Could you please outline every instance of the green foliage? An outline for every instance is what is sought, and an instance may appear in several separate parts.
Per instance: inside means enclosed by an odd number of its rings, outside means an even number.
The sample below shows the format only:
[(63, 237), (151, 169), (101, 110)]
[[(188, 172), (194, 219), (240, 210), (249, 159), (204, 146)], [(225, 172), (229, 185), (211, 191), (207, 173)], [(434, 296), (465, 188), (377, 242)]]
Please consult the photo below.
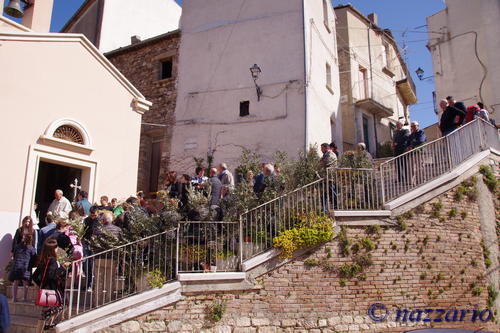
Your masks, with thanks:
[(150, 272), (149, 272), (147, 280), (148, 285), (152, 288), (160, 288), (165, 284), (167, 280), (159, 269), (157, 269)]
[(226, 260), (230, 258), (231, 257), (236, 256), (236, 255), (233, 251), (229, 250), (224, 250), (222, 251), (218, 251), (216, 255), (216, 258)]
[(352, 240), (348, 237), (347, 236), (347, 228), (343, 225), (339, 234), (338, 237), (341, 254), (345, 257), (349, 256), (351, 252), (351, 250)]
[(391, 141), (387, 141), (382, 144), (377, 144), (377, 158), (383, 158), (392, 157), (394, 156), (394, 152)]
[(341, 287), (345, 287), (347, 282), (347, 280), (345, 279), (341, 279), (340, 278), (339, 283)]
[(209, 307), (208, 312), (209, 319), (213, 322), (218, 322), (222, 319), (227, 307), (227, 302), (225, 301), (214, 301), (214, 303)]
[(363, 269), (372, 265), (373, 263), (372, 257), (370, 253), (366, 253), (368, 254), (359, 255), (354, 257), (354, 262), (363, 268)]
[(477, 287), (473, 288), (471, 292), (473, 296), (480, 296), (482, 294), (483, 288), (481, 287)]
[(330, 241), (333, 237), (333, 220), (328, 217), (320, 216), (309, 216), (309, 225), (300, 225), (289, 230), (282, 231), (279, 235), (273, 238), (273, 246), (282, 250), (280, 256), (283, 258), (291, 258), (294, 252), (299, 249), (313, 246)]
[(327, 258), (332, 258), (333, 254), (331, 248), (326, 247), (325, 250), (325, 251), (327, 254)]
[(190, 264), (205, 260), (207, 256), (207, 252), (203, 246), (195, 244), (184, 244), (180, 246), (179, 253), (179, 261), (181, 261)]
[(339, 274), (341, 278), (351, 279), (352, 278), (362, 271), (362, 267), (359, 264), (355, 263), (347, 263), (339, 267)]
[(314, 259), (308, 259), (304, 261), (304, 265), (312, 267), (313, 266), (319, 266), (320, 264), (318, 260)]
[(372, 162), (365, 153), (359, 153), (355, 151), (346, 151), (340, 156), (338, 164), (340, 168), (372, 168)]
[(491, 192), (494, 193), (497, 191), (498, 184), (499, 182), (494, 173), (491, 167), (486, 165), (481, 165), (479, 171), (483, 176), (483, 180), (486, 185)]
[(468, 215), (467, 211), (463, 210), (464, 211), (461, 211), (460, 215), (462, 219), (465, 219)]
[(472, 267), (477, 267), (478, 264), (476, 260), (474, 259), (472, 259), (470, 263)]
[(369, 235), (380, 235), (381, 230), (381, 226), (377, 224), (373, 225), (368, 226), (366, 230)]
[(261, 156), (250, 149), (246, 148), (243, 148), (242, 151), (239, 162), (239, 166), (235, 170), (239, 178), (244, 179), (248, 171), (250, 171), (256, 176), (260, 172)]
[(498, 292), (493, 285), (489, 284), (487, 288), (488, 292), (488, 296), (487, 303), (488, 308), (493, 308), (495, 304), (495, 302), (498, 296)]
[(402, 217), (401, 215), (396, 217), (397, 224), (397, 228), (399, 231), (403, 231), (407, 230), (407, 224), (403, 216)]
[(492, 264), (492, 260), (490, 258), (486, 258), (485, 260), (485, 264), (486, 268), (490, 268)]
[(457, 216), (457, 210), (456, 208), (452, 208), (448, 213), (448, 215), (451, 219), (452, 218)]
[(375, 249), (375, 245), (373, 241), (370, 238), (366, 237), (362, 237), (359, 242), (362, 248), (363, 248), (367, 251), (371, 251)]
[(441, 211), (441, 210), (443, 206), (444, 205), (440, 202), (436, 202), (431, 204), (433, 208), (433, 210), (437, 211)]

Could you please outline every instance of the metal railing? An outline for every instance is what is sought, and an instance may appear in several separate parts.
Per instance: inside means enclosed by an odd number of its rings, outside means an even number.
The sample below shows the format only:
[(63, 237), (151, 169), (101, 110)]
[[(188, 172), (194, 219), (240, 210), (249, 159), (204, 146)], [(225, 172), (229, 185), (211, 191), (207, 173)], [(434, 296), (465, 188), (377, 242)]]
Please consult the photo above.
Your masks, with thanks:
[(175, 279), (176, 275), (176, 228), (108, 250), (73, 261), (67, 269), (66, 276), (66, 286), (64, 298), (65, 311), (63, 319), (69, 319), (82, 313), (90, 311), (108, 304), (153, 288)]
[(498, 149), (499, 144), (498, 132), (495, 127), (481, 119), (477, 119), (463, 126), (446, 136), (425, 144), (387, 161), (380, 164), (380, 177), (382, 202), (386, 203), (448, 172), (475, 154), (491, 147)]
[(246, 260), (263, 252), (271, 248), (273, 238), (277, 236), (281, 231), (293, 228), (298, 215), (306, 215), (312, 212), (319, 214), (317, 215), (326, 214), (329, 210), (330, 194), (326, 185), (325, 179), (321, 178), (309, 184), (243, 213), (240, 217), (243, 241), (242, 245), (242, 260)]
[(178, 267), (177, 271), (180, 273), (189, 272), (220, 272), (237, 271), (240, 266), (241, 259), (240, 238), (240, 226), (239, 222), (234, 222), (218, 221), (214, 222), (208, 221), (201, 221), (197, 222), (190, 221), (178, 223), (177, 243), (178, 253)]
[(377, 210), (381, 208), (382, 204), (381, 199), (379, 182), (374, 169), (362, 169), (340, 168), (328, 168), (327, 175), (330, 193), (329, 195), (331, 206), (335, 210)]

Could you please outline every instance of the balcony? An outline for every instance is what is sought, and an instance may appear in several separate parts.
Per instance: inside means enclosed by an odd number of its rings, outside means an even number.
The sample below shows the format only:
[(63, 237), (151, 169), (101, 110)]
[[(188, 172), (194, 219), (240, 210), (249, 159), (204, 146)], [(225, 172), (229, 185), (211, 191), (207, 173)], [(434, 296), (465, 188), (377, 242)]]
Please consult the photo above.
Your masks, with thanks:
[(416, 90), (414, 83), (411, 78), (412, 77), (407, 77), (407, 78), (400, 80), (396, 82), (396, 86), (399, 92), (403, 98), (405, 103), (408, 105), (415, 104), (417, 103)]

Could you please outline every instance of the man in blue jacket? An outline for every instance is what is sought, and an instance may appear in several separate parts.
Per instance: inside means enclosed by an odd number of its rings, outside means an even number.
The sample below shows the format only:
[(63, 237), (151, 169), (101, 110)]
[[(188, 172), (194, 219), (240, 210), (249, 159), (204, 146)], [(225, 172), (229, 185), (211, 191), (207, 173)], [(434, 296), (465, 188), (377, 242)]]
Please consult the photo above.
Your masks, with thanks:
[(411, 133), (408, 139), (407, 144), (407, 150), (411, 150), (414, 149), (423, 144), (427, 141), (426, 135), (422, 129), (419, 129), (419, 123), (415, 121), (413, 121), (410, 126), (411, 130)]

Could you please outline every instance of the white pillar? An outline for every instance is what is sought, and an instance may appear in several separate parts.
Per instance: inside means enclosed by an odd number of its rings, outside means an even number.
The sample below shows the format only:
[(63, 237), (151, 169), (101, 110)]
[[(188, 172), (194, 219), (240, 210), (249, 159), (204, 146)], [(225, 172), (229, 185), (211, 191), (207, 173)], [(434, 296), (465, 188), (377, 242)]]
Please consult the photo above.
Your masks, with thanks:
[(32, 0), (33, 5), (26, 9), (24, 13), (22, 24), (29, 28), (35, 32), (43, 32), (41, 33), (49, 32), (50, 30), (51, 19), (53, 7), (53, 0)]

